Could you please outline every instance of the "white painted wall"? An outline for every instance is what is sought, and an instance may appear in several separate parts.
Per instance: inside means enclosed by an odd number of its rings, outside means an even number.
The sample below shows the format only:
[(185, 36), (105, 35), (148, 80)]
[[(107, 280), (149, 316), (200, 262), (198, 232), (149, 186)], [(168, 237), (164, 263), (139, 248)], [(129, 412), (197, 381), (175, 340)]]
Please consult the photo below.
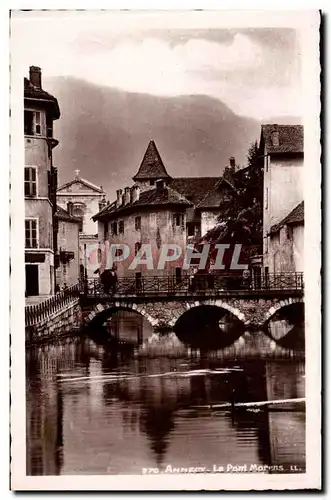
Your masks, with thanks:
[(220, 212), (219, 211), (215, 212), (211, 211), (202, 211), (201, 214), (201, 236), (204, 236), (210, 229), (214, 228), (217, 223), (217, 220)]
[(66, 210), (68, 202), (77, 203), (83, 203), (85, 206), (85, 210), (83, 224), (83, 233), (89, 235), (95, 235), (98, 231), (97, 227), (97, 223), (90, 218), (95, 215), (99, 212), (99, 203), (104, 195), (90, 194), (82, 192), (80, 193), (61, 193), (57, 193), (57, 204)]
[(269, 255), (272, 243), (267, 236), (272, 226), (279, 222), (289, 214), (304, 198), (304, 165), (303, 158), (294, 158), (274, 159), (269, 156), (265, 156), (264, 161), (264, 185), (263, 228), (264, 250), (264, 266), (269, 266), (270, 270), (273, 266)]
[(292, 230), (289, 234), (285, 225), (278, 233), (272, 235), (269, 239), (268, 253), (266, 254), (265, 265), (268, 266), (271, 273), (292, 272), (304, 272), (304, 224), (299, 225), (291, 226)]

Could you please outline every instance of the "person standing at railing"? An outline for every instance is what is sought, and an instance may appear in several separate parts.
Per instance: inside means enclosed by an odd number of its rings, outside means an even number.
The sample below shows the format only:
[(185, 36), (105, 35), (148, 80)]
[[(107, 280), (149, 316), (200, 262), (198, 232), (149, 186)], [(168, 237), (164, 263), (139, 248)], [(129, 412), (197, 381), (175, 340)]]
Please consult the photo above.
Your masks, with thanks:
[(194, 292), (196, 287), (196, 281), (195, 276), (197, 272), (198, 269), (195, 267), (190, 269), (189, 280), (189, 290), (190, 292)]
[(110, 271), (110, 285), (112, 293), (113, 294), (117, 293), (116, 292), (118, 280), (115, 263), (113, 265)]
[(246, 289), (250, 289), (251, 287), (251, 273), (249, 269), (244, 269), (242, 275), (242, 288)]
[(100, 279), (104, 289), (104, 293), (107, 294), (108, 294), (110, 290), (111, 284), (110, 270), (109, 269), (105, 269), (100, 275)]

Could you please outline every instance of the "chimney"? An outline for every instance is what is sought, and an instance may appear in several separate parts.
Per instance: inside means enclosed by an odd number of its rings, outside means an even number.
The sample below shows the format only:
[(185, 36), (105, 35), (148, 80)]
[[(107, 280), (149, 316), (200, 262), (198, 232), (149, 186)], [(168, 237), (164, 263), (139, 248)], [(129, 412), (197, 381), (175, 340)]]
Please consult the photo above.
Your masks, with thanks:
[(42, 88), (41, 75), (41, 69), (38, 67), (34, 66), (30, 66), (29, 71), (29, 77), (30, 81), (35, 87), (40, 89)]
[(160, 179), (156, 181), (156, 189), (159, 190), (163, 190), (165, 187), (164, 180), (162, 179)]
[(99, 203), (99, 211), (103, 209), (107, 204), (105, 197), (103, 197), (101, 201)]
[(229, 158), (229, 161), (230, 169), (234, 171), (235, 169), (236, 164), (235, 163), (235, 156), (234, 158), (233, 156)]
[(116, 191), (117, 195), (117, 199), (116, 206), (119, 207), (121, 206), (122, 202), (122, 189), (119, 189)]
[(130, 203), (131, 199), (130, 198), (130, 187), (125, 187), (124, 192), (124, 203), (125, 205), (129, 203)]
[(132, 187), (131, 193), (131, 197), (132, 203), (139, 200), (140, 194), (140, 190), (139, 186), (136, 185)]
[(73, 214), (73, 204), (72, 202), (68, 202), (67, 205), (67, 211), (71, 217)]

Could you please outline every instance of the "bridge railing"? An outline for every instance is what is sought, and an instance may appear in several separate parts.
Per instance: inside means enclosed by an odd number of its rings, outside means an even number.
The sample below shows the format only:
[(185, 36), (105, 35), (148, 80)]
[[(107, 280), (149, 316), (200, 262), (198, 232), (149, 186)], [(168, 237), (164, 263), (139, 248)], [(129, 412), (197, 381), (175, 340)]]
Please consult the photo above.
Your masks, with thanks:
[(174, 276), (152, 276), (122, 277), (117, 279), (116, 286), (105, 287), (99, 279), (91, 278), (86, 281), (81, 282), (80, 287), (81, 293), (92, 296), (98, 296), (110, 293), (122, 296), (143, 295), (174, 294), (194, 295), (196, 293), (201, 293), (216, 294), (222, 291), (239, 291), (250, 290), (254, 291), (277, 290), (303, 290), (304, 286), (303, 273), (277, 273), (275, 274), (263, 275), (256, 277), (244, 278), (240, 276), (228, 275), (197, 274), (193, 277), (186, 275), (180, 277)]
[(40, 303), (35, 305), (25, 306), (25, 326), (31, 326), (38, 323), (43, 320), (46, 319), (54, 313), (59, 311), (72, 301), (74, 298), (78, 297), (81, 289), (80, 283), (73, 285)]

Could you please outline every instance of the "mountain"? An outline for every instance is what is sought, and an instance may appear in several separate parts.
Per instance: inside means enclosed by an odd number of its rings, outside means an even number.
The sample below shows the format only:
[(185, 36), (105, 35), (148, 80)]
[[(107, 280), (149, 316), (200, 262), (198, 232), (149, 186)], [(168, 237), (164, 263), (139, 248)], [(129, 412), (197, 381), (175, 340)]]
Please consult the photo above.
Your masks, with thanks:
[(160, 97), (147, 94), (132, 93), (113, 88), (94, 85), (82, 80), (72, 78), (58, 77), (43, 81), (43, 88), (57, 97), (61, 111), (61, 117), (55, 124), (55, 137), (61, 142), (54, 152), (54, 164), (59, 168), (59, 183), (65, 183), (73, 178), (75, 169), (79, 169), (81, 176), (98, 185), (102, 185), (107, 192), (110, 199), (114, 198), (116, 189), (132, 183), (132, 178), (138, 169), (150, 139), (154, 139), (169, 174), (173, 176), (217, 176), (221, 174), (231, 155), (235, 157), (238, 164), (245, 164), (248, 147), (260, 135), (260, 123), (252, 119), (236, 115), (222, 102), (204, 95), (199, 95), (172, 97)]

